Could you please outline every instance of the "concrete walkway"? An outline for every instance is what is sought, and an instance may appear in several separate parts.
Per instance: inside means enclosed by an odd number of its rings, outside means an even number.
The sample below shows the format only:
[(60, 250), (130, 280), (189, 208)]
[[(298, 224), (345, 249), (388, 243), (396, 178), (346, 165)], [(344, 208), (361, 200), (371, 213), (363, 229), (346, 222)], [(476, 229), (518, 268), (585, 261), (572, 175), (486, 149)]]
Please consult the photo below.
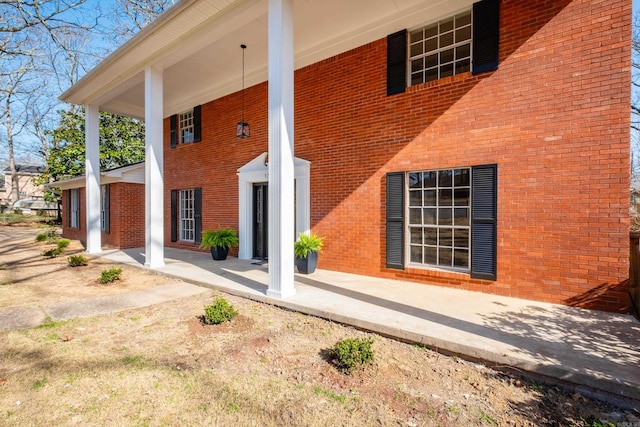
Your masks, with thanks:
[(94, 316), (107, 313), (122, 311), (135, 308), (139, 308), (194, 295), (207, 291), (200, 286), (179, 281), (166, 284), (143, 290), (108, 296), (97, 297), (51, 304), (10, 307), (0, 310), (0, 332), (8, 330), (29, 328), (38, 326), (48, 320), (55, 321)]
[[(581, 392), (599, 397), (626, 400), (628, 406), (640, 409), (640, 324), (634, 317), (440, 287), (319, 270), (311, 275), (296, 275), (296, 295), (282, 301), (266, 296), (268, 276), (267, 264), (230, 258), (225, 261), (213, 261), (208, 253), (165, 249), (165, 266), (156, 270), (160, 273), (221, 291), (355, 326), (400, 339), (423, 344), (436, 349), (486, 361), (491, 366), (511, 367), (558, 381), (577, 385)], [(132, 250), (104, 252), (105, 257), (121, 263), (142, 266), (144, 257), (142, 248)]]

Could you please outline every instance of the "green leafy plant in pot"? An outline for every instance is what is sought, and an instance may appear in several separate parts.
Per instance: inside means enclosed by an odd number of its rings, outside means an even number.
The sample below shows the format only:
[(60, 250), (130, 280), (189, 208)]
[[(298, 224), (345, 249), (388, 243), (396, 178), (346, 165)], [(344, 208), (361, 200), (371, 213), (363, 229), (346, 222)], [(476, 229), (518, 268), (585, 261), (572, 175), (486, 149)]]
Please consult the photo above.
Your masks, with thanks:
[(234, 229), (225, 228), (214, 230), (205, 230), (202, 234), (200, 248), (205, 249), (210, 249), (213, 260), (225, 260), (228, 254), (229, 248), (237, 247), (239, 243), (239, 239)]
[(298, 272), (304, 274), (310, 274), (314, 272), (317, 266), (318, 254), (321, 250), (323, 245), (323, 238), (313, 233), (309, 234), (299, 233), (298, 238), (294, 243), (294, 253), (296, 258), (295, 262)]

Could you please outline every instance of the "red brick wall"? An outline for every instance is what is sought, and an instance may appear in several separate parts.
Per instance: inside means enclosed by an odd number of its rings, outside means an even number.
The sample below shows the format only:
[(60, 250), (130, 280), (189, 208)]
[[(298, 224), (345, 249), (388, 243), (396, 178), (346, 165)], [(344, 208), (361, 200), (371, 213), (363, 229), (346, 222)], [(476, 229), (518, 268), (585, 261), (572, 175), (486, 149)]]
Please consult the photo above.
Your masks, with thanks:
[[(118, 248), (123, 249), (145, 246), (145, 193), (143, 184), (123, 183), (111, 183), (110, 188), (110, 233), (101, 233), (102, 248)], [(80, 229), (74, 229), (67, 227), (69, 214), (66, 199), (68, 191), (63, 191), (62, 219), (63, 223), (63, 237), (71, 239), (79, 240), (86, 246), (86, 206), (85, 189), (80, 187)]]
[(110, 183), (110, 234), (102, 233), (102, 247), (109, 246), (122, 249), (140, 247), (145, 247), (145, 190), (143, 184), (125, 183)]
[[(406, 93), (386, 97), (386, 39), (382, 39), (295, 72), (295, 155), (311, 162), (311, 221), (314, 231), (326, 237), (319, 268), (392, 278), (400, 278), (504, 295), (609, 310), (623, 310), (628, 303), (625, 281), (628, 277), (629, 135), (631, 4), (628, 0), (519, 2), (502, 0), (500, 70), (473, 76), (469, 73), (409, 88)], [(470, 280), (469, 275), (415, 267), (402, 271), (385, 269), (385, 176), (386, 172), (471, 166), (498, 163), (498, 281)], [(169, 224), (170, 189), (203, 187), (203, 229), (220, 226), (238, 227), (238, 168), (267, 149), (267, 83), (246, 89), (246, 120), (251, 124), (252, 136), (248, 141), (234, 138), (235, 124), (242, 117), (239, 93), (202, 105), (203, 141), (169, 148), (169, 122), (165, 120), (165, 222)], [(193, 249), (193, 245), (171, 244), (168, 226), (164, 237), (168, 246)]]

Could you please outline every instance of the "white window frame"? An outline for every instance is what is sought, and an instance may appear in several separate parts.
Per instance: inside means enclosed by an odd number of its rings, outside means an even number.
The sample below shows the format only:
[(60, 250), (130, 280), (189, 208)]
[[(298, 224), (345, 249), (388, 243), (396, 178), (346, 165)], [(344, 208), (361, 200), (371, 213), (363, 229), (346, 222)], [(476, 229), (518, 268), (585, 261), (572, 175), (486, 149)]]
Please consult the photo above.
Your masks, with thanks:
[(194, 135), (195, 130), (194, 119), (194, 114), (193, 109), (186, 111), (178, 114), (178, 143), (180, 144), (189, 143), (194, 141)]
[(70, 227), (74, 229), (79, 229), (80, 225), (79, 210), (79, 189), (70, 189), (70, 196), (71, 200), (70, 205)]
[[(471, 175), (472, 169), (468, 167), (412, 171), (406, 173), (405, 188), (406, 200), (405, 204), (406, 214), (406, 249), (408, 265), (443, 269), (469, 273), (471, 266), (471, 214), (472, 202)], [(418, 174), (422, 176), (429, 173), (436, 173), (435, 186), (425, 186), (423, 179), (420, 187), (412, 185), (412, 178)], [(439, 178), (440, 174), (447, 171), (451, 171), (451, 185), (441, 185)], [(466, 171), (467, 183), (456, 185), (455, 176), (456, 171)], [(451, 251), (451, 261), (448, 265), (441, 261), (441, 251)], [(456, 254), (460, 255), (466, 252), (466, 265), (456, 265)], [(436, 250), (435, 262), (429, 262), (427, 258), (427, 249)], [(435, 231), (436, 244), (427, 241), (427, 230)], [(441, 238), (441, 231), (445, 233), (442, 237), (443, 242), (447, 240), (446, 233), (451, 230), (450, 245), (440, 243)], [(446, 200), (445, 194), (451, 189), (451, 201), (441, 203), (441, 199)], [(440, 217), (450, 209), (451, 223), (447, 224), (446, 217)], [(456, 241), (456, 231), (462, 235), (466, 234), (466, 239)], [(462, 214), (466, 213), (466, 221), (455, 218), (458, 212)], [(436, 213), (435, 224), (429, 218), (428, 213)], [(417, 255), (413, 253), (413, 248), (420, 252), (421, 261), (415, 259)], [(417, 237), (411, 231), (420, 232), (421, 242), (417, 242)], [(466, 192), (467, 204), (461, 204)], [(419, 209), (420, 223), (416, 218)], [(430, 202), (435, 194), (435, 204)], [(456, 193), (459, 197), (457, 203)]]
[[(473, 45), (473, 14), (471, 8), (447, 18), (410, 31), (408, 39), (408, 54), (407, 79), (409, 86), (416, 85), (471, 71)], [(452, 58), (443, 58), (443, 54), (447, 53), (450, 49), (454, 52)], [(452, 36), (452, 43), (441, 44), (448, 36)], [(449, 29), (445, 27), (452, 20), (453, 28)], [(468, 37), (461, 37), (468, 32)], [(434, 42), (436, 46), (428, 46)], [(436, 33), (429, 33), (435, 29)], [(430, 60), (435, 61), (426, 63)]]
[(179, 241), (194, 242), (195, 240), (195, 193), (194, 189), (179, 190)]

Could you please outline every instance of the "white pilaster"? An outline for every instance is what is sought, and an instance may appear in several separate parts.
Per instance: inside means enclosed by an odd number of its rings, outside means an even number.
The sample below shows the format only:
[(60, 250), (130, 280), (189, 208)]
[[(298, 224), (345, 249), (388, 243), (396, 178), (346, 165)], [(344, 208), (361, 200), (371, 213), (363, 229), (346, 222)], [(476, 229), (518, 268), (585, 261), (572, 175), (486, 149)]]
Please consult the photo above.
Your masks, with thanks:
[(162, 71), (149, 66), (145, 71), (145, 239), (145, 266), (149, 268), (160, 267), (164, 265), (164, 194), (163, 171), (163, 80)]
[(268, 247), (269, 265), (269, 281), (267, 294), (277, 298), (285, 298), (295, 294), (294, 281), (294, 255), (293, 251), (294, 231), (294, 130), (293, 122), (294, 114), (294, 61), (293, 38), (293, 0), (268, 0), (268, 69), (269, 143), (269, 165), (269, 243)]
[(101, 215), (100, 190), (100, 172), (99, 149), (99, 106), (90, 104), (85, 106), (85, 143), (86, 147), (85, 164), (85, 169), (86, 183), (85, 187), (86, 209), (86, 226), (87, 230), (86, 245), (86, 253), (101, 253), (101, 226), (100, 219)]

